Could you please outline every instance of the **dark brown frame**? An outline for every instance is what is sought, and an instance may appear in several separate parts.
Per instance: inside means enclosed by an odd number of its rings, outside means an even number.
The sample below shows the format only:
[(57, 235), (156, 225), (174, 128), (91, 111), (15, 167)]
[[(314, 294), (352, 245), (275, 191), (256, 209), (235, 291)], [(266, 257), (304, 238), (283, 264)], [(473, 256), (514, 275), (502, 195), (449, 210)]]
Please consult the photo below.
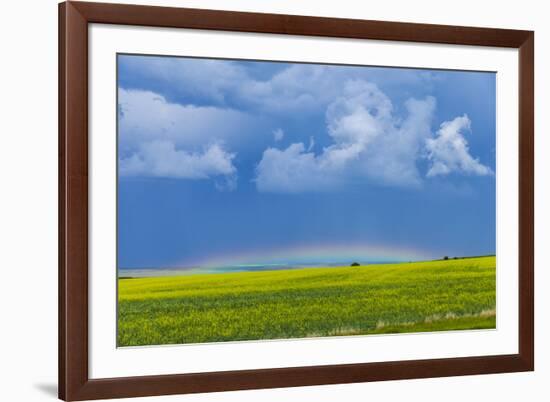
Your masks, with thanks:
[[(59, 397), (64, 400), (78, 400), (175, 394), (360, 382), (525, 371), (534, 371), (534, 81), (534, 32), (527, 31), (312, 17), (162, 7), (76, 2), (59, 4)], [(88, 372), (88, 27), (89, 23), (98, 23), (317, 36), (504, 47), (519, 49), (519, 316), (519, 354), (507, 355), (302, 367), (101, 379), (89, 379)]]

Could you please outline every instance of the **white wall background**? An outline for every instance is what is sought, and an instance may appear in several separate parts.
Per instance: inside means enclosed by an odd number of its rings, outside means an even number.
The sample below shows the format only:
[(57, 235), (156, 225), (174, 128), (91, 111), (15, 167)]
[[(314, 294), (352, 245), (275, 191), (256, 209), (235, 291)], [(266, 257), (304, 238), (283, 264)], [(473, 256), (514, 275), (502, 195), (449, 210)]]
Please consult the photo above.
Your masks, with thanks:
[[(7, 401), (47, 401), (56, 399), (57, 363), (57, 0), (28, 0), (1, 3), (0, 43), (1, 47), (0, 74), (0, 382), (0, 399)], [(410, 401), (517, 401), (546, 401), (550, 396), (550, 348), (547, 341), (550, 337), (550, 316), (544, 307), (550, 306), (550, 293), (545, 289), (550, 280), (550, 267), (545, 264), (550, 258), (549, 236), (550, 214), (550, 185), (544, 174), (550, 170), (550, 163), (545, 154), (550, 148), (549, 94), (542, 88), (550, 88), (550, 26), (545, 2), (534, 0), (515, 2), (467, 0), (452, 2), (421, 0), (391, 0), (372, 2), (349, 0), (328, 1), (310, 0), (164, 0), (158, 1), (137, 0), (129, 2), (148, 4), (341, 17), (526, 29), (536, 30), (536, 336), (536, 372), (436, 379), (237, 392), (138, 399), (146, 401), (219, 402), (294, 401), (393, 401), (403, 399)]]

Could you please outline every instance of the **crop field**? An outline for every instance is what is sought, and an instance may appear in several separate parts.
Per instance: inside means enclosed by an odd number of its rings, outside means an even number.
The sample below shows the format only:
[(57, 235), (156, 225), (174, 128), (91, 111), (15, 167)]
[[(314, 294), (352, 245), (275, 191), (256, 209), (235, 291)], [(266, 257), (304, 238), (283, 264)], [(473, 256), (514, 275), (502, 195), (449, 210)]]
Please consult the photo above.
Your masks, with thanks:
[(190, 275), (184, 276), (119, 279), (118, 346), (131, 346), (333, 336), (496, 328), (496, 260), (494, 256), (484, 257), (408, 263), (269, 271)]

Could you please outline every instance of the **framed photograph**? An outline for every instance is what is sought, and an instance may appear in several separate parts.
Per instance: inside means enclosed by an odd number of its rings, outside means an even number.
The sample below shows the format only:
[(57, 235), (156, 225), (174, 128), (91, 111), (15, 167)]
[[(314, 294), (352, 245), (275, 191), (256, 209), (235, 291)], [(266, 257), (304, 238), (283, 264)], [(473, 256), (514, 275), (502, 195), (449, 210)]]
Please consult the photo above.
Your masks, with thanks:
[(534, 370), (533, 260), (534, 32), (526, 31), (97, 3), (63, 2), (59, 10), (59, 397), (65, 401), (526, 371)]

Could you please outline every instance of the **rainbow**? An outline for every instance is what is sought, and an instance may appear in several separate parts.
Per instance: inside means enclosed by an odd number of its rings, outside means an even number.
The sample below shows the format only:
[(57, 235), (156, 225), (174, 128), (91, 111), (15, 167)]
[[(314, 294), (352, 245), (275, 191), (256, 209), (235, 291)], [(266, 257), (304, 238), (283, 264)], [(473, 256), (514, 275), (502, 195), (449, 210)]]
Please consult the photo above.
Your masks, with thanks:
[(192, 265), (196, 267), (250, 266), (261, 265), (300, 265), (323, 264), (348, 264), (353, 261), (364, 262), (394, 262), (428, 260), (436, 258), (440, 254), (417, 249), (367, 244), (348, 244), (310, 244), (291, 247), (246, 251), (242, 251), (211, 257), (196, 261)]

